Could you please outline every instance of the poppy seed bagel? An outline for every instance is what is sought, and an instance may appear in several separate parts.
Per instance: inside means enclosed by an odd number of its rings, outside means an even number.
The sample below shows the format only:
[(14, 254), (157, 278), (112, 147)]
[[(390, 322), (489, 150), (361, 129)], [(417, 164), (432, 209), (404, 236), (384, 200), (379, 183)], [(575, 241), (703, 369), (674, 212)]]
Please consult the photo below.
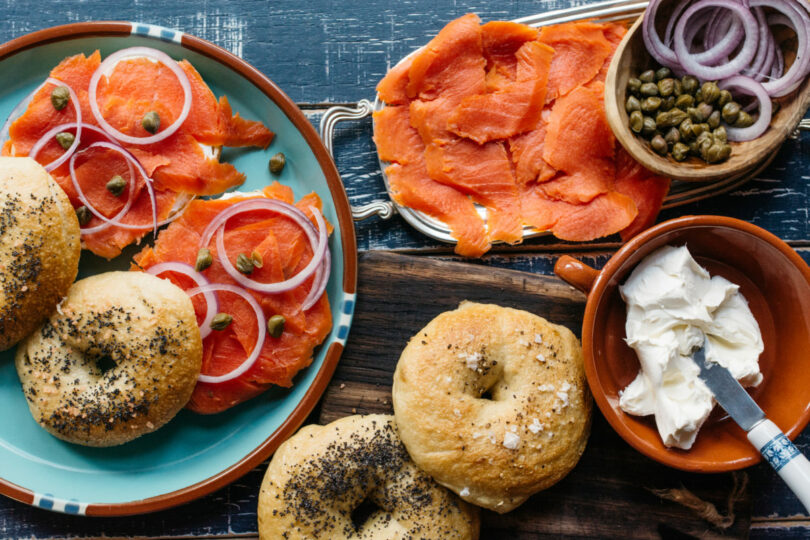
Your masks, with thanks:
[(19, 344), (16, 354), (16, 369), (33, 418), (53, 435), (66, 441), (89, 446), (110, 446), (122, 444), (157, 429), (172, 419), (189, 400), (201, 368), (202, 342), (191, 300), (181, 289), (170, 282), (142, 272), (108, 272), (80, 280), (71, 287), (65, 300), (41, 327)]
[(64, 296), (77, 275), (80, 250), (80, 232), (78, 220), (68, 197), (41, 165), (29, 158), (0, 157), (0, 350), (7, 350), (33, 331), (53, 310), (56, 305)]

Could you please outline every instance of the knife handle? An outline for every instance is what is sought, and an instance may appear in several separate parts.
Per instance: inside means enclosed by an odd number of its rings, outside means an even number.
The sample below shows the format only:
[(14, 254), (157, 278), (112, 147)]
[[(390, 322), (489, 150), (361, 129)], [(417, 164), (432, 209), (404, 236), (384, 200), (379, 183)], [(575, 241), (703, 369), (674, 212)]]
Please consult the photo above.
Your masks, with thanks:
[(760, 452), (766, 460), (780, 476), (803, 504), (808, 511), (810, 511), (810, 462), (771, 420), (765, 419), (754, 426), (747, 434), (748, 439)]

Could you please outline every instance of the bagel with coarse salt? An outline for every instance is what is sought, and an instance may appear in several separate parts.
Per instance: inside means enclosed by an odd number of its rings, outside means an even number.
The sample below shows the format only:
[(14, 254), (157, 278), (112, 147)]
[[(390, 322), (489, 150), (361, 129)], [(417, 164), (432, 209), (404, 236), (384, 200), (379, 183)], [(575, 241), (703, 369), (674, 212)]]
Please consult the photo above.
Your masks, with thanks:
[(465, 503), (437, 484), (413, 464), (399, 439), (392, 415), (356, 415), (339, 419), (325, 426), (315, 425), (306, 426), (279, 447), (266, 471), (259, 496), (258, 511), (259, 534), (262, 540), (345, 539), (388, 540), (417, 538), (451, 540), (478, 540), (480, 527), (477, 509)]
[(184, 291), (168, 281), (142, 272), (108, 272), (83, 279), (75, 283), (49, 319), (18, 346), (15, 360), (17, 372), (32, 415), (38, 423), (56, 437), (77, 444), (100, 447), (119, 445), (157, 429), (172, 419), (189, 400), (201, 369), (202, 342), (193, 305)]
[(587, 388), (580, 344), (571, 331), (528, 312), (491, 305), (464, 302), (456, 310), (440, 314), (411, 339), (401, 356), (394, 375), (393, 402), (397, 426), (402, 440), (416, 465), (467, 501), (500, 513), (508, 512), (523, 503), (529, 496), (558, 482), (575, 466), (584, 450), (590, 429), (591, 397)]
[(77, 217), (67, 195), (42, 166), (31, 158), (0, 157), (0, 351), (8, 349), (33, 331), (54, 309), (56, 305), (64, 296), (77, 275), (80, 250), (80, 231)]

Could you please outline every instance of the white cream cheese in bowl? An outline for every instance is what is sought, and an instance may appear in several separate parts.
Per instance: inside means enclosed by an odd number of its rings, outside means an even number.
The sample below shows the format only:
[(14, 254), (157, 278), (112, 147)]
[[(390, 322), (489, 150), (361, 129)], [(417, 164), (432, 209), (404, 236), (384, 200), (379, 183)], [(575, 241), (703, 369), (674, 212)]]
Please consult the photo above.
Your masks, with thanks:
[(639, 416), (654, 415), (658, 431), (665, 446), (687, 450), (692, 447), (699, 430), (710, 414), (715, 404), (712, 393), (699, 378), (699, 369), (691, 358), (692, 352), (706, 340), (706, 359), (724, 366), (745, 386), (757, 386), (762, 380), (758, 360), (764, 348), (759, 327), (738, 286), (720, 276), (712, 276), (694, 260), (686, 247), (665, 246), (648, 255), (634, 270), (619, 291), (627, 305), (626, 343), (636, 351), (641, 367), (637, 376), (620, 394), (619, 406), (627, 413)]

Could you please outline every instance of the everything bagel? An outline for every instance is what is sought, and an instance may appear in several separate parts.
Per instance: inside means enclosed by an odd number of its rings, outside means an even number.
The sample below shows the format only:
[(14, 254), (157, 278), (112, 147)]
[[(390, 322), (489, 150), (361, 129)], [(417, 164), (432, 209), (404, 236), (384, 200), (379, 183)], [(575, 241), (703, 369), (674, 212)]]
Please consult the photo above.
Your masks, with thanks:
[(394, 375), (393, 402), (397, 426), (402, 440), (416, 465), (467, 501), (503, 514), (520, 505), (531, 495), (556, 483), (574, 467), (585, 448), (590, 426), (591, 398), (586, 385), (581, 349), (575, 336), (568, 330), (527, 312), (503, 307), (464, 302), (458, 309), (439, 315), (411, 339), (401, 356)]
[(16, 354), (16, 367), (33, 418), (52, 434), (67, 441), (88, 446), (110, 446), (122, 444), (157, 429), (174, 417), (187, 402), (196, 383), (201, 367), (202, 343), (191, 301), (183, 291), (168, 281), (140, 272), (107, 272), (78, 281), (69, 289), (67, 298), (41, 327), (19, 345)]

